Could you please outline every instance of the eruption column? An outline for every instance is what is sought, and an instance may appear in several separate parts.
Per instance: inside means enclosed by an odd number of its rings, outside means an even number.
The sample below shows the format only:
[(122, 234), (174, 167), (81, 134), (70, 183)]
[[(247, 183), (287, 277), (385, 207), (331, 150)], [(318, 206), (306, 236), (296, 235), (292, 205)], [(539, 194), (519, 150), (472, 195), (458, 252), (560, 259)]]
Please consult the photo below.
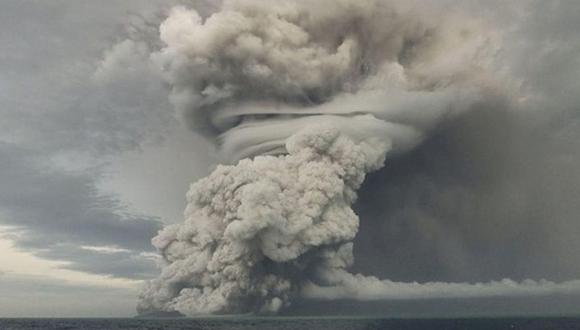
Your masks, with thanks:
[(334, 256), (338, 254), (352, 255), (352, 241), (358, 229), (359, 219), (350, 207), (356, 197), (356, 190), (362, 182), (366, 173), (382, 166), (389, 143), (375, 141), (362, 141), (357, 144), (331, 126), (311, 126), (292, 136), (287, 142), (288, 155), (276, 156), (259, 156), (241, 161), (235, 166), (220, 166), (208, 177), (192, 185), (189, 194), (185, 223), (166, 227), (154, 240), (154, 244), (163, 254), (168, 264), (163, 270), (160, 278), (151, 282), (143, 295), (141, 310), (177, 310), (187, 315), (254, 311), (273, 312), (289, 304), (289, 298), (297, 293), (309, 273), (315, 274), (323, 264), (337, 266)]
[(353, 262), (352, 243), (360, 222), (351, 207), (367, 172), (381, 168), (388, 154), (407, 150), (418, 144), (438, 123), (464, 111), (469, 111), (489, 97), (497, 97), (499, 88), (490, 68), (498, 45), (493, 33), (475, 20), (452, 15), (442, 17), (433, 11), (418, 11), (398, 1), (362, 0), (278, 1), (231, 0), (223, 2), (220, 10), (206, 17), (187, 7), (175, 7), (159, 28), (163, 48), (150, 56), (171, 88), (171, 101), (192, 128), (215, 141), (225, 158), (234, 165), (220, 165), (207, 177), (193, 184), (188, 194), (184, 222), (166, 227), (152, 242), (164, 256), (161, 276), (149, 282), (142, 293), (138, 309), (144, 313), (154, 311), (178, 311), (188, 315), (258, 311), (274, 312), (290, 304), (292, 297), (299, 296), (315, 299), (373, 299), (489, 296), (509, 293), (540, 294), (559, 292), (578, 285), (574, 283), (515, 282), (507, 281), (473, 285), (457, 283), (399, 283), (347, 273)]

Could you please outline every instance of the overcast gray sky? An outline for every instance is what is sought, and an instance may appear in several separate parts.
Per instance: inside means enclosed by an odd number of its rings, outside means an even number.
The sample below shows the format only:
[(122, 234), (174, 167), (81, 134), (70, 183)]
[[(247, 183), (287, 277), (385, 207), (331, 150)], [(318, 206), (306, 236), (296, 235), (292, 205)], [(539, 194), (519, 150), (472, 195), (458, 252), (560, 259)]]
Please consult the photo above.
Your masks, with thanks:
[[(0, 1), (0, 183), (0, 239), (3, 245), (0, 268), (0, 316), (23, 315), (133, 315), (137, 282), (156, 273), (150, 239), (165, 221), (176, 221), (184, 204), (184, 193), (191, 180), (205, 172), (211, 157), (198, 138), (178, 128), (160, 81), (147, 76), (136, 68), (128, 68), (127, 74), (114, 81), (98, 84), (95, 74), (105, 53), (128, 33), (128, 27), (137, 16), (150, 14), (163, 7), (153, 1), (112, 1), (104, 3), (89, 1)], [(104, 290), (98, 301), (90, 300), (96, 290)]]
[[(143, 24), (143, 17), (152, 18), (177, 1), (149, 0), (98, 1), (86, 0), (0, 0), (0, 316), (129, 316), (134, 314), (137, 288), (143, 279), (154, 277), (156, 271), (150, 239), (163, 224), (180, 221), (186, 191), (191, 181), (208, 173), (217, 158), (207, 143), (180, 125), (169, 104), (165, 87), (158, 77), (152, 74), (146, 64), (135, 61), (113, 76), (101, 77), (98, 72), (106, 55), (127, 38), (139, 38), (133, 27)], [(570, 135), (562, 137), (564, 145), (573, 144), (580, 128), (578, 113), (580, 98), (580, 1), (466, 1), (442, 0), (436, 5), (455, 10), (459, 7), (477, 17), (493, 22), (504, 38), (502, 60), (515, 80), (520, 82), (525, 96), (535, 100), (532, 112), (567, 113)]]

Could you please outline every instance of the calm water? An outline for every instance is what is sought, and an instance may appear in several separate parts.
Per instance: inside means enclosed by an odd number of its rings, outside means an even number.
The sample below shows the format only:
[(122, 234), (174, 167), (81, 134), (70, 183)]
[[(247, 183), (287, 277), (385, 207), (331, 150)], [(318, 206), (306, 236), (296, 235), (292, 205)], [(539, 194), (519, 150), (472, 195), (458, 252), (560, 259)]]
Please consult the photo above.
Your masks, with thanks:
[(224, 330), (244, 330), (248, 329), (269, 330), (387, 330), (403, 329), (407, 330), (440, 329), (444, 330), (465, 329), (497, 330), (506, 329), (552, 329), (556, 330), (580, 329), (580, 318), (492, 318), (482, 319), (478, 318), (462, 319), (394, 319), (362, 318), (358, 319), (336, 318), (251, 318), (235, 319), (230, 318), (226, 319), (0, 319), (0, 329), (4, 330), (39, 329), (37, 330), (66, 329), (70, 330), (77, 329), (89, 330), (102, 329), (135, 329), (154, 330), (177, 329)]

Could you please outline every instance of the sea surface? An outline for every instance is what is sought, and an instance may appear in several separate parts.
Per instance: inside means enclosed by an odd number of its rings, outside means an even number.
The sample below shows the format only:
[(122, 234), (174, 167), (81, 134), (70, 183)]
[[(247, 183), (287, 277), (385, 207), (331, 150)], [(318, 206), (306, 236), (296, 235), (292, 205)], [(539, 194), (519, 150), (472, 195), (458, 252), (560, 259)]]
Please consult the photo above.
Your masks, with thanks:
[(69, 330), (80, 329), (84, 330), (111, 329), (133, 329), (156, 330), (179, 329), (222, 330), (246, 330), (250, 329), (267, 330), (391, 330), (430, 330), (479, 329), (483, 330), (520, 329), (564, 330), (571, 329), (580, 329), (580, 318), (470, 318), (448, 319), (396, 319), (374, 318), (323, 318), (310, 317), (306, 318), (232, 318), (188, 319), (184, 318), (174, 319), (15, 319), (0, 319), (0, 330), (27, 330), (31, 329), (40, 330), (65, 329)]

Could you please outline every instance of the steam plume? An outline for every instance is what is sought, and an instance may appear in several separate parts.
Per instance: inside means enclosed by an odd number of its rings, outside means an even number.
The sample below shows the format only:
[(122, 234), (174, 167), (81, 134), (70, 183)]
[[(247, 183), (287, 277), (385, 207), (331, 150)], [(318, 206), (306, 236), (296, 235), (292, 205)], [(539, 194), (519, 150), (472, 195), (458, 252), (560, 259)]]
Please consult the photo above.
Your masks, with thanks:
[(140, 311), (178, 311), (188, 315), (253, 311), (274, 312), (289, 305), (295, 296), (317, 299), (404, 299), (448, 296), (465, 297), (511, 294), (547, 294), (578, 286), (576, 282), (557, 284), (546, 282), (494, 282), (486, 284), (400, 283), (347, 273), (353, 262), (353, 242), (360, 222), (351, 207), (366, 174), (381, 167), (390, 154), (403, 152), (416, 146), (440, 122), (470, 109), (487, 99), (503, 98), (491, 66), (499, 44), (493, 33), (475, 20), (449, 15), (443, 17), (431, 11), (420, 12), (396, 1), (362, 0), (321, 0), (314, 4), (297, 0), (276, 2), (246, 1), (225, 1), (219, 11), (204, 17), (192, 8), (175, 7), (160, 27), (161, 50), (152, 55), (171, 87), (171, 102), (181, 111), (192, 128), (217, 142), (224, 157), (236, 165), (220, 166), (210, 175), (191, 186), (184, 222), (166, 228), (152, 241), (164, 257), (164, 265), (160, 277), (150, 282), (141, 294)]

